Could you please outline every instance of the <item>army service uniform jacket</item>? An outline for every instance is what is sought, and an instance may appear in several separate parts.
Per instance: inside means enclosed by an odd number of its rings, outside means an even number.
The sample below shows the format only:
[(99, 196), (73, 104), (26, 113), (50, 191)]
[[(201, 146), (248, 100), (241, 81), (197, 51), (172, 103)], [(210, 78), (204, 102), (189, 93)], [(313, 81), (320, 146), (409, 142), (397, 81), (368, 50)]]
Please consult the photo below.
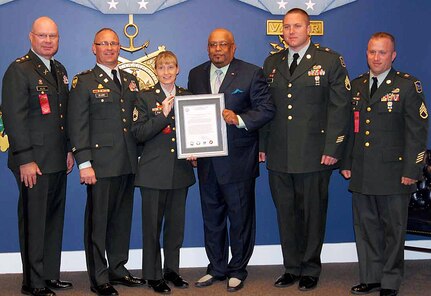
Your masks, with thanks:
[(74, 77), (72, 84), (68, 117), (69, 121), (71, 143), (73, 152), (78, 165), (90, 160), (97, 177), (111, 177), (135, 173), (137, 164), (137, 153), (135, 140), (131, 132), (132, 114), (138, 91), (137, 80), (134, 76), (124, 71), (119, 70), (122, 86), (122, 91), (117, 87), (113, 81), (97, 64), (93, 69), (79, 74)]
[(2, 105), (4, 125), (9, 138), (10, 144), (8, 166), (12, 171), (19, 172), (19, 166), (31, 162), (36, 162), (43, 174), (66, 171), (66, 159), (68, 150), (66, 128), (66, 116), (69, 92), (67, 73), (63, 65), (55, 60), (57, 82), (44, 64), (34, 52), (30, 50), (26, 55), (12, 63), (7, 70), (3, 79), (2, 98)]
[[(174, 111), (173, 108), (167, 118), (162, 111), (162, 102), (166, 97), (159, 83), (150, 89), (140, 93), (136, 102), (133, 116), (132, 131), (139, 145), (143, 144), (143, 150), (141, 154), (135, 179), (135, 185), (138, 186), (156, 189), (175, 189), (188, 187), (195, 183), (194, 171), (190, 162), (184, 159), (177, 159), (177, 149)], [(176, 96), (187, 95), (191, 95), (191, 93), (184, 89), (176, 86)]]
[(333, 167), (320, 164), (322, 155), (327, 155), (338, 159), (342, 157), (349, 125), (350, 111), (350, 83), (343, 58), (338, 54), (328, 49), (319, 48), (311, 42), (309, 47), (291, 77), (288, 62), (288, 50), (269, 56), (265, 61), (263, 69), (277, 110), (274, 119), (261, 132), (260, 150), (267, 153), (267, 168), (273, 171), (285, 173), (306, 173), (332, 169)]
[(369, 97), (369, 73), (364, 74), (352, 81), (352, 99), (351, 104), (353, 111), (353, 121), (349, 139), (349, 147), (341, 169), (351, 170), (350, 191), (368, 195), (384, 195), (409, 194), (415, 190), (415, 185), (407, 186), (401, 184), (401, 178), (406, 177), (417, 180), (421, 179), (423, 163), (427, 140), (428, 116), (421, 84), (415, 77), (391, 69), (387, 76), (374, 94), (372, 98)]

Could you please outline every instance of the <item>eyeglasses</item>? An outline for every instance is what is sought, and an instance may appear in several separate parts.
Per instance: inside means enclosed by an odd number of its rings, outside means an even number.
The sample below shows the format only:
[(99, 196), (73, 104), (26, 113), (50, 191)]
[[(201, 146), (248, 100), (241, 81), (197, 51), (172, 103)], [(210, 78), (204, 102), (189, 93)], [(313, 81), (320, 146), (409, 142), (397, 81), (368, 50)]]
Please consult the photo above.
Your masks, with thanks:
[(57, 39), (59, 37), (58, 34), (45, 34), (41, 33), (39, 34), (32, 32), (31, 33), (41, 39), (47, 39), (49, 37), (51, 39)]
[(231, 44), (232, 43), (224, 42), (209, 42), (208, 45), (210, 48), (217, 48), (218, 45), (221, 49), (227, 49)]
[(113, 41), (109, 42), (107, 41), (103, 41), (99, 43), (94, 42), (96, 43), (93, 43), (98, 46), (109, 47), (107, 46), (115, 47), (113, 46), (117, 46), (121, 43)]

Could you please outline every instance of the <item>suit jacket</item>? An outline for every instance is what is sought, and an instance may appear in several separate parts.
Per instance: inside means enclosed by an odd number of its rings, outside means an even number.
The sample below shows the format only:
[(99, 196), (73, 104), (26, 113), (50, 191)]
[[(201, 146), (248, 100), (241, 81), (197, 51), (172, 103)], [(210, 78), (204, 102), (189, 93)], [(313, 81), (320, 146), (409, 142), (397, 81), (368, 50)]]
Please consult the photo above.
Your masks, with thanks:
[[(246, 125), (247, 129), (237, 127), (233, 125), (227, 125), (228, 149), (228, 156), (223, 157), (201, 158), (198, 161), (198, 175), (201, 182), (205, 182), (212, 162), (217, 179), (220, 184), (224, 184), (243, 181), (251, 178), (255, 178), (259, 175), (258, 166), (258, 130), (273, 118), (275, 110), (270, 98), (270, 94), (261, 69), (256, 66), (237, 59), (233, 59), (230, 65), (220, 88), (219, 92), (224, 93), (225, 99), (225, 108), (233, 111), (240, 116)], [(210, 68), (211, 64), (209, 61), (196, 67), (190, 71), (189, 76), (188, 89), (195, 94), (211, 94), (210, 79)]]
[[(19, 166), (31, 162), (36, 162), (42, 173), (52, 173), (66, 170), (66, 158), (68, 150), (66, 130), (66, 116), (69, 92), (66, 68), (59, 62), (55, 60), (57, 84), (50, 72), (38, 56), (31, 49), (26, 55), (18, 59), (9, 66), (3, 78), (2, 97), (3, 101), (2, 105), (4, 125), (9, 138), (10, 144), (8, 166), (12, 171), (19, 172)], [(43, 114), (42, 105), (49, 108)]]
[(288, 61), (288, 50), (269, 56), (265, 61), (263, 69), (277, 110), (274, 120), (262, 131), (262, 144), (261, 149), (267, 153), (267, 166), (269, 170), (286, 173), (303, 173), (320, 171), (335, 168), (320, 164), (322, 155), (327, 155), (341, 159), (349, 126), (350, 110), (350, 83), (344, 61), (340, 55), (328, 49), (322, 49), (311, 43), (292, 76), (290, 75)]
[[(159, 83), (153, 87), (140, 93), (135, 104), (134, 114), (132, 126), (132, 131), (138, 143), (143, 144), (143, 148), (138, 165), (138, 170), (135, 179), (135, 185), (151, 188), (160, 189), (176, 189), (190, 186), (195, 183), (195, 178), (193, 168), (190, 162), (184, 159), (178, 159), (177, 154), (174, 110), (172, 109), (168, 117), (164, 116), (162, 109), (158, 108), (166, 97)], [(184, 89), (176, 86), (176, 96), (187, 95), (192, 94)]]
[(415, 190), (415, 185), (407, 186), (401, 184), (401, 177), (406, 177), (417, 180), (421, 179), (428, 132), (428, 112), (425, 105), (425, 100), (420, 82), (414, 77), (391, 69), (384, 81), (370, 99), (369, 92), (369, 73), (364, 74), (352, 81), (352, 91), (353, 97), (351, 103), (354, 118), (350, 133), (348, 149), (341, 169), (351, 170), (350, 190), (361, 194), (374, 195), (408, 194)]
[(97, 177), (112, 177), (126, 174), (135, 173), (137, 164), (136, 142), (130, 130), (131, 128), (133, 107), (138, 93), (138, 81), (134, 76), (124, 71), (119, 70), (122, 86), (122, 91), (117, 87), (113, 81), (97, 64), (93, 69), (79, 74), (74, 77), (70, 94), (69, 117), (70, 138), (74, 155), (78, 165), (87, 161), (91, 161)]

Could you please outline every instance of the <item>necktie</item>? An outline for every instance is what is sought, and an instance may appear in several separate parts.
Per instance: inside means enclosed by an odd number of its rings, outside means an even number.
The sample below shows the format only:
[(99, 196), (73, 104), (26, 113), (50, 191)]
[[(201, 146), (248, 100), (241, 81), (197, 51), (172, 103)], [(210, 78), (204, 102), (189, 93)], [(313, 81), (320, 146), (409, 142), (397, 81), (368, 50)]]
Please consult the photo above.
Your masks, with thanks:
[(294, 72), (297, 66), (297, 61), (299, 57), (299, 54), (297, 53), (296, 52), (293, 56), (293, 60), (290, 66), (289, 71), (290, 69), (290, 71), (291, 76)]
[(113, 76), (113, 80), (115, 84), (116, 84), (120, 91), (121, 91), (122, 87), (120, 82), (117, 76), (117, 70), (113, 69), (112, 68), (111, 72)]
[(214, 85), (214, 93), (218, 93), (221, 85), (222, 83), (222, 77), (221, 77), (223, 73), (223, 71), (219, 69), (218, 69), (214, 72), (216, 73), (216, 77)]
[(53, 60), (51, 58), (50, 63), (50, 65), (52, 77), (53, 77), (55, 82), (56, 82), (56, 85), (58, 85), (56, 70), (55, 64)]
[(373, 96), (377, 89), (378, 84), (378, 80), (377, 77), (372, 77), (373, 82), (371, 87), (370, 94), (370, 99)]

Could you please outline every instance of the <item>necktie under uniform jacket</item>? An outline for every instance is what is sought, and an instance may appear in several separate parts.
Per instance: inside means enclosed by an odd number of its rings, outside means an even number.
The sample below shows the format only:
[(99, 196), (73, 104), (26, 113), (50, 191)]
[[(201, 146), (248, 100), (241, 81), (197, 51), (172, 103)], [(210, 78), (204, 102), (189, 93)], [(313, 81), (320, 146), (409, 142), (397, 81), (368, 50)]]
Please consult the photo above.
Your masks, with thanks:
[[(164, 272), (174, 271), (179, 275), (179, 265), (180, 249), (183, 243), (184, 231), (186, 198), (189, 186), (195, 184), (195, 177), (193, 167), (189, 161), (177, 158), (177, 145), (174, 109), (165, 117), (162, 111), (162, 102), (167, 98), (159, 82), (153, 87), (140, 93), (136, 102), (132, 127), (132, 131), (138, 142), (143, 147), (139, 162), (135, 180), (135, 185), (140, 187), (142, 199), (143, 260), (143, 278), (149, 280), (158, 280), (163, 278), (160, 245), (160, 234), (162, 230), (162, 223), (164, 219), (163, 230)], [(176, 86), (175, 96), (191, 95), (190, 92), (180, 87)]]
[[(274, 114), (274, 109), (262, 71), (259, 67), (234, 58), (230, 64), (223, 80), (219, 93), (224, 93), (225, 101), (225, 108), (233, 111), (240, 116), (248, 129), (238, 128), (233, 125), (227, 125), (227, 134), (229, 155), (224, 157), (198, 158), (198, 173), (205, 234), (205, 247), (210, 262), (207, 272), (216, 277), (234, 277), (243, 280), (247, 277), (246, 267), (253, 251), (255, 236), (255, 179), (258, 175), (258, 129), (271, 120)], [(189, 74), (188, 89), (195, 94), (211, 94), (210, 77), (211, 64), (209, 61), (192, 69)], [(232, 257), (228, 264), (229, 241), (227, 231), (227, 217), (230, 222), (230, 242)]]
[(351, 107), (353, 111), (352, 122), (348, 145), (341, 169), (351, 170), (349, 190), (353, 192), (353, 214), (361, 283), (381, 283), (382, 288), (398, 290), (404, 273), (404, 246), (409, 202), (411, 193), (416, 189), (415, 184), (408, 186), (401, 184), (401, 178), (406, 177), (416, 180), (421, 179), (428, 132), (428, 114), (420, 81), (408, 74), (391, 69), (371, 98), (369, 87), (369, 72), (352, 81), (352, 94)]
[(269, 171), (271, 193), (277, 210), (279, 228), (284, 261), (285, 272), (300, 276), (319, 276), (321, 269), (320, 254), (324, 238), (328, 197), (328, 184), (332, 171), (338, 164), (330, 166), (321, 164), (322, 154), (341, 159), (344, 149), (350, 121), (350, 82), (343, 58), (337, 53), (327, 48), (321, 48), (311, 43), (291, 76), (288, 63), (288, 50), (269, 56), (265, 61), (263, 69), (277, 111), (273, 120), (261, 131), (261, 151), (266, 152), (267, 167)]
[[(85, 234), (84, 238), (88, 272), (92, 286), (98, 286), (129, 274), (124, 266), (127, 262), (129, 249), (134, 187), (134, 175), (137, 165), (137, 149), (135, 140), (130, 130), (132, 121), (133, 106), (138, 92), (138, 81), (134, 76), (124, 71), (119, 71), (122, 84), (121, 91), (114, 82), (97, 64), (93, 69), (79, 74), (74, 77), (70, 96), (69, 117), (70, 136), (73, 154), (78, 165), (90, 160), (96, 175), (97, 184), (87, 186), (87, 201), (85, 217)], [(108, 263), (105, 258), (105, 249), (107, 253)]]
[[(31, 49), (28, 54), (18, 59), (9, 66), (3, 79), (2, 94), (2, 108), (5, 127), (10, 143), (8, 166), (14, 174), (17, 181), (20, 193), (18, 208), (20, 246), (23, 266), (23, 285), (33, 288), (40, 288), (45, 287), (44, 279), (59, 279), (60, 261), (63, 230), (66, 184), (66, 159), (68, 150), (66, 118), (68, 99), (69, 95), (67, 74), (66, 70), (60, 62), (54, 61), (56, 72), (57, 82), (41, 60)], [(37, 175), (37, 184), (31, 189), (26, 187), (20, 180), (19, 166), (31, 162), (36, 162), (43, 175)]]

